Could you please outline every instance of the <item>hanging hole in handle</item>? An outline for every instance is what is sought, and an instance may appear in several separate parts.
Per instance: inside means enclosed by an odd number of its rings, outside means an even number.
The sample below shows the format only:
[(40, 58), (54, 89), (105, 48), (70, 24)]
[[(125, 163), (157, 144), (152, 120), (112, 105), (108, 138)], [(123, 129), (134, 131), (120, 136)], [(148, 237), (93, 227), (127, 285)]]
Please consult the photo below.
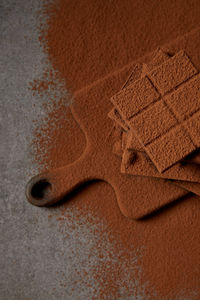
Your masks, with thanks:
[(41, 180), (40, 180), (34, 184), (33, 185), (30, 191), (31, 197), (38, 200), (48, 198), (48, 196), (50, 193), (52, 189), (52, 185), (45, 179)]

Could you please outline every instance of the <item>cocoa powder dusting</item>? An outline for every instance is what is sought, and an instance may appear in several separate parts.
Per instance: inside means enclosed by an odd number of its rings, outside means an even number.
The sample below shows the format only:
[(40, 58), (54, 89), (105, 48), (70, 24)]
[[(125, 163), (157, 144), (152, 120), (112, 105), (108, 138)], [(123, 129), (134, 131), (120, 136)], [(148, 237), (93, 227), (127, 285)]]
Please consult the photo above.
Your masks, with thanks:
[[(200, 9), (199, 1), (189, 1), (179, 0), (172, 4), (167, 1), (156, 2), (152, 1), (97, 1), (87, 0), (77, 1), (60, 0), (44, 4), (44, 17), (47, 23), (47, 27), (42, 26), (40, 39), (53, 69), (45, 73), (43, 78), (31, 83), (32, 91), (40, 94), (45, 93), (51, 98), (46, 108), (47, 113), (43, 123), (36, 129), (33, 141), (35, 159), (39, 165), (40, 170), (49, 169), (68, 164), (76, 160), (85, 148), (86, 142), (84, 135), (72, 115), (66, 102), (68, 96), (65, 88), (73, 93), (103, 76), (142, 56), (166, 42), (189, 31), (199, 23)], [(180, 201), (140, 221), (134, 221), (123, 216), (118, 206), (114, 192), (110, 186), (104, 182), (97, 182), (82, 190), (60, 206), (60, 214), (57, 219), (61, 227), (70, 218), (69, 209), (74, 211), (74, 223), (78, 221), (80, 216), (85, 216), (85, 221), (92, 225), (99, 240), (107, 238), (112, 249), (102, 249), (96, 244), (95, 252), (99, 263), (91, 270), (91, 274), (80, 274), (80, 280), (87, 276), (94, 277), (98, 283), (99, 289), (94, 291), (93, 299), (118, 299), (125, 295), (131, 299), (140, 295), (145, 299), (200, 299), (200, 288), (199, 279), (200, 275), (199, 227), (200, 223), (199, 200), (196, 196)], [(63, 94), (58, 97), (56, 92), (58, 88), (63, 90)], [(61, 85), (54, 83), (61, 80)], [(138, 279), (138, 286), (134, 285)]]

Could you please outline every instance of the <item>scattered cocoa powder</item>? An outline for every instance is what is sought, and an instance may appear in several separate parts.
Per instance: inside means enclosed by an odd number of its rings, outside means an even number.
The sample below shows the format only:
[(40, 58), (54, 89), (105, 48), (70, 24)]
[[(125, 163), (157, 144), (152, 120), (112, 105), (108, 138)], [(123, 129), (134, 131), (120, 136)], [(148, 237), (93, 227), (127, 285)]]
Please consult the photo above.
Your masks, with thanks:
[[(192, 29), (199, 22), (200, 6), (198, 1), (187, 1), (179, 0), (172, 4), (168, 1), (162, 1), (158, 3), (153, 1), (73, 1), (59, 0), (49, 6), (45, 6), (45, 14), (49, 15), (48, 24), (48, 30), (42, 32), (41, 39), (44, 43), (47, 54), (54, 68), (59, 71), (58, 76), (65, 80), (66, 87), (74, 91), (97, 79), (152, 50), (164, 42), (172, 39)], [(74, 208), (82, 215), (90, 213), (93, 217), (87, 221), (93, 223), (100, 218), (106, 225), (106, 229), (118, 260), (109, 269), (104, 263), (94, 268), (92, 276), (99, 282), (100, 290), (99, 295), (94, 295), (93, 299), (116, 299), (120, 297), (120, 289), (122, 285), (127, 291), (126, 295), (133, 298), (136, 294), (129, 284), (123, 281), (123, 273), (129, 273), (130, 280), (135, 280), (131, 276), (136, 276), (133, 270), (134, 261), (132, 256), (133, 250), (143, 248), (142, 255), (137, 262), (141, 269), (141, 275), (138, 271), (139, 286), (146, 284), (144, 299), (199, 299), (199, 268), (198, 264), (200, 260), (199, 245), (199, 199), (194, 196), (184, 201), (178, 201), (167, 209), (155, 215), (140, 221), (129, 220), (122, 215), (117, 204), (114, 192), (106, 183), (102, 182), (93, 185), (83, 191), (61, 207), (62, 223), (68, 216), (68, 208)], [(34, 142), (36, 149), (36, 160), (40, 163), (41, 169), (58, 167), (70, 163), (79, 157), (85, 147), (85, 138), (76, 122), (72, 119), (64, 98), (52, 104), (52, 109), (48, 114), (48, 119), (45, 124), (36, 131)], [(99, 230), (96, 234), (103, 238), (104, 232)], [(99, 255), (110, 255), (105, 253), (99, 250)], [(121, 257), (117, 255), (120, 251)]]
[(108, 73), (118, 69), (128, 63), (159, 47), (161, 45), (193, 29), (199, 24), (200, 6), (198, 0), (177, 0), (171, 3), (167, 0), (163, 0), (158, 2), (142, 0), (130, 1), (132, 0), (114, 0), (106, 1), (82, 0), (78, 1), (60, 0), (55, 0), (50, 4), (45, 6), (45, 13), (48, 29), (44, 26), (43, 32), (41, 34), (40, 40), (44, 42), (46, 50), (54, 68), (60, 72), (61, 77), (65, 79), (68, 89), (77, 90), (95, 81)]

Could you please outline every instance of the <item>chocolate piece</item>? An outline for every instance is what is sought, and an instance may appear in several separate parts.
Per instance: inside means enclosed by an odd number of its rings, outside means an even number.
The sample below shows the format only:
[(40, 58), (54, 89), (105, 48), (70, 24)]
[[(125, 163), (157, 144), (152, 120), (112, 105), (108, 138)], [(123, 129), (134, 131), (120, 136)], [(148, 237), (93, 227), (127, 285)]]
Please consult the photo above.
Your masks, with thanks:
[[(195, 144), (199, 147), (200, 147), (200, 111), (196, 113), (190, 118), (185, 122), (184, 121), (184, 126), (190, 133), (190, 135)], [(198, 157), (196, 159), (198, 162)]]
[(122, 116), (127, 120), (134, 116), (134, 115), (138, 113), (143, 109), (148, 106), (152, 103), (159, 99), (159, 95), (158, 93), (148, 78), (145, 75), (145, 77), (138, 80), (122, 90), (111, 98), (111, 100), (116, 107), (119, 111)]
[[(180, 176), (181, 179), (185, 178), (184, 172), (185, 169), (186, 174), (191, 172), (191, 166), (189, 164), (189, 169), (184, 167), (184, 170), (182, 165), (178, 163), (178, 164), (170, 168), (170, 174), (166, 173), (160, 174), (158, 172), (147, 155), (141, 144), (138, 140), (131, 129), (127, 133), (127, 141), (126, 148), (124, 152), (122, 150), (122, 135), (119, 136), (119, 127), (115, 127), (116, 132), (115, 137), (117, 136), (119, 138), (118, 145), (120, 145), (120, 151), (118, 152), (118, 156), (123, 157), (121, 167), (124, 172), (131, 175), (137, 175), (137, 173), (144, 176), (164, 177), (169, 178), (177, 178)], [(179, 180), (173, 180), (172, 182), (178, 185), (199, 195), (200, 195), (200, 184), (196, 182), (187, 181)], [(136, 72), (134, 67), (133, 72), (129, 76), (126, 82), (123, 87), (125, 88), (130, 84), (134, 82), (134, 80), (138, 80), (140, 76), (145, 75), (144, 63), (142, 68), (140, 73)], [(199, 162), (200, 158), (197, 152), (194, 158), (192, 155), (185, 160), (190, 163), (191, 161)], [(148, 63), (148, 66), (154, 67), (153, 64)], [(113, 145), (113, 153), (117, 153)], [(192, 170), (194, 173), (194, 179), (195, 177), (195, 170)], [(191, 175), (186, 177), (191, 179)], [(199, 172), (197, 168), (196, 173)], [(118, 122), (117, 118), (115, 122)], [(156, 62), (156, 59), (153, 60)], [(134, 157), (134, 159), (131, 158)]]
[[(124, 89), (126, 101), (122, 104), (123, 100), (123, 90), (111, 99), (113, 101), (123, 117), (127, 120), (129, 119), (128, 124), (145, 148), (148, 154), (160, 172), (164, 171), (193, 151), (198, 147), (187, 128), (184, 125), (182, 121), (188, 117), (200, 107), (199, 94), (200, 81), (198, 75), (191, 79), (190, 78), (195, 75), (197, 71), (183, 51), (180, 52), (156, 68), (147, 73), (151, 81), (155, 86), (149, 84), (147, 75)], [(176, 87), (182, 83), (181, 87), (166, 96), (161, 96), (159, 101), (158, 90), (162, 95)], [(180, 108), (182, 99), (183, 103), (187, 102), (187, 106), (185, 110)], [(172, 144), (170, 140), (174, 139), (176, 133), (176, 143)], [(137, 96), (136, 92), (132, 90), (139, 88)], [(139, 99), (142, 99), (140, 106), (138, 103)], [(182, 142), (187, 142), (187, 145), (183, 145)], [(140, 87), (143, 82), (143, 89)], [(169, 151), (165, 153), (164, 149)], [(182, 76), (181, 69), (184, 74)], [(170, 82), (166, 83), (167, 79)], [(193, 99), (189, 101), (192, 97)]]
[(182, 83), (190, 78), (198, 72), (189, 59), (183, 51), (179, 51), (176, 55), (169, 59), (158, 67), (152, 70), (148, 75), (150, 79), (161, 95), (163, 95), (175, 88)]
[(191, 140), (189, 135), (186, 132), (181, 126), (177, 126), (174, 128), (166, 134), (157, 139), (152, 143), (146, 146), (145, 148), (152, 161), (153, 161), (155, 165), (160, 172), (167, 169), (168, 166), (170, 166), (178, 161), (184, 157), (189, 153), (190, 153), (195, 150), (195, 147)]
[(151, 142), (165, 133), (171, 128), (178, 124), (178, 122), (174, 116), (165, 104), (164, 101), (160, 100), (145, 110), (144, 110), (139, 114), (130, 120), (129, 124), (135, 134), (144, 145), (151, 143)]
[[(143, 66), (140, 64), (135, 64), (131, 73), (123, 85), (122, 88), (127, 87), (125, 86), (129, 85), (135, 81), (140, 78), (141, 73)], [(108, 117), (113, 120), (119, 125), (126, 131), (129, 130), (129, 127), (124, 120), (116, 108), (114, 108), (108, 113)], [(161, 53), (160, 54), (161, 56)]]
[(198, 75), (188, 81), (176, 90), (168, 95), (164, 97), (164, 100), (168, 106), (175, 115), (176, 117), (180, 122), (186, 120), (196, 112), (200, 110), (200, 74), (198, 74)]
[[(176, 179), (180, 179), (182, 181), (176, 180), (176, 183), (184, 187), (185, 183), (182, 180), (190, 180), (190, 182), (194, 180), (198, 181), (199, 167), (195, 165), (191, 167), (191, 164), (186, 165), (178, 164), (172, 167), (166, 172), (160, 175), (145, 152), (141, 144), (135, 136), (132, 130), (129, 130), (127, 140), (126, 149), (123, 154), (122, 165), (121, 164), (122, 171), (128, 174), (149, 176)], [(131, 164), (129, 157), (132, 153), (127, 150), (132, 150), (142, 152), (137, 154), (137, 158)], [(198, 183), (193, 183), (191, 190), (195, 192), (199, 190)], [(126, 85), (125, 83), (124, 87), (128, 87), (127, 86), (134, 81), (127, 80)], [(195, 161), (198, 161), (199, 156), (197, 152), (195, 157)], [(192, 160), (192, 156), (185, 160), (190, 163)], [(190, 190), (190, 186), (187, 185), (186, 188)], [(132, 73), (128, 78), (133, 78)], [(141, 75), (137, 74), (138, 76), (136, 79)]]

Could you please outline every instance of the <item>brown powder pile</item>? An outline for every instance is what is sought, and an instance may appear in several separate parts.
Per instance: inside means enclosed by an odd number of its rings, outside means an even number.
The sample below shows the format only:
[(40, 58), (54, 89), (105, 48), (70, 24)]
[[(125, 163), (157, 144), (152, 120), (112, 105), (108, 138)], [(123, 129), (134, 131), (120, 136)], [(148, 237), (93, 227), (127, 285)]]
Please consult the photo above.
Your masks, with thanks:
[[(47, 21), (49, 27), (43, 31), (41, 37), (50, 61), (55, 69), (59, 71), (58, 76), (65, 81), (66, 87), (72, 91), (79, 89), (112, 71), (154, 49), (164, 42), (168, 41), (194, 28), (199, 21), (200, 11), (199, 1), (177, 1), (172, 4), (167, 1), (160, 1), (159, 4), (152, 1), (79, 1), (75, 3), (74, 1), (59, 0), (49, 6), (45, 6), (45, 12), (49, 17)], [(135, 249), (142, 249), (142, 255), (137, 262), (142, 271), (137, 278), (141, 287), (146, 284), (144, 299), (199, 299), (199, 268), (197, 264), (200, 260), (199, 245), (199, 201), (197, 197), (192, 197), (181, 202), (178, 201), (167, 209), (155, 215), (140, 221), (129, 220), (122, 215), (116, 202), (115, 194), (105, 182), (97, 183), (73, 197), (72, 201), (67, 202), (61, 206), (61, 218), (58, 222), (65, 222), (70, 208), (79, 211), (81, 215), (90, 213), (93, 217), (88, 222), (94, 223), (101, 219), (104, 224), (118, 260), (109, 267), (103, 263), (94, 269), (92, 274), (99, 283), (100, 289), (93, 299), (116, 299), (120, 297), (120, 287), (123, 286), (130, 298), (135, 295), (129, 284), (123, 281), (123, 272), (128, 273), (130, 280), (135, 280), (134, 262), (132, 254)], [(40, 165), (40, 169), (58, 167), (70, 163), (79, 157), (85, 147), (85, 137), (71, 115), (64, 98), (55, 103), (53, 101), (45, 124), (37, 130), (34, 141), (36, 148), (36, 159)], [(48, 86), (48, 82), (34, 85), (34, 89), (40, 92)], [(97, 235), (103, 238), (105, 232), (98, 230)], [(98, 255), (109, 256), (109, 250), (107, 254), (100, 250)], [(124, 270), (120, 267), (125, 264)], [(120, 251), (121, 257), (117, 255)]]

